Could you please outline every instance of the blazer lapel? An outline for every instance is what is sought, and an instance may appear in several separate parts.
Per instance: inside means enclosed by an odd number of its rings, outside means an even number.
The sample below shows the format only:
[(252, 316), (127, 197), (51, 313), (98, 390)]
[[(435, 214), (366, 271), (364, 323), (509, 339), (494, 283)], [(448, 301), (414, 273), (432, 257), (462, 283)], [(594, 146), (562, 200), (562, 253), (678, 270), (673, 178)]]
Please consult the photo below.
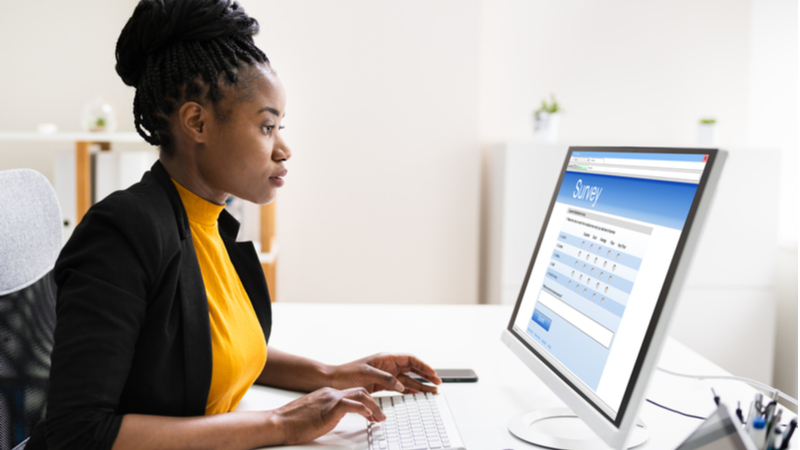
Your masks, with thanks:
[(267, 343), (271, 332), (271, 303), (265, 277), (259, 259), (252, 242), (235, 242), (239, 227), (239, 223), (227, 211), (223, 210), (218, 220), (220, 233), (232, 263), (239, 277), (259, 320)]
[(210, 331), (208, 301), (192, 240), (190, 233), (181, 243), (181, 258), (180, 291), (183, 316), (183, 329), (185, 372), (186, 408), (188, 415), (204, 415), (211, 383), (212, 371), (212, 349)]
[(186, 213), (179, 195), (168, 174), (160, 162), (156, 162), (150, 170), (166, 193), (175, 215), (181, 241), (181, 264), (179, 284), (179, 293), (181, 301), (183, 324), (185, 395), (185, 411), (188, 416), (204, 415), (211, 383), (212, 371), (212, 350), (207, 296), (192, 238)]

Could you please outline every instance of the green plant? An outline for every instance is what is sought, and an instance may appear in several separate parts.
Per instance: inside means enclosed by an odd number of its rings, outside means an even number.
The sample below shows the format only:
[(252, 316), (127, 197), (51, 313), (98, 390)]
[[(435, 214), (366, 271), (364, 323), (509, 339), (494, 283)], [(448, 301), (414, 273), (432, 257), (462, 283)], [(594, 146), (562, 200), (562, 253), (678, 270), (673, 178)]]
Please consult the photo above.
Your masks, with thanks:
[(104, 118), (101, 117), (96, 119), (96, 126), (101, 128), (105, 127), (106, 123)]
[(537, 110), (535, 112), (536, 115), (543, 112), (546, 112), (550, 114), (561, 112), (561, 109), (555, 98), (553, 94), (551, 94), (551, 100), (552, 100), (550, 104), (548, 104), (546, 99), (543, 99), (542, 102), (541, 107)]
[(714, 118), (701, 118), (700, 120), (700, 124), (712, 124), (710, 125), (716, 124), (716, 119)]

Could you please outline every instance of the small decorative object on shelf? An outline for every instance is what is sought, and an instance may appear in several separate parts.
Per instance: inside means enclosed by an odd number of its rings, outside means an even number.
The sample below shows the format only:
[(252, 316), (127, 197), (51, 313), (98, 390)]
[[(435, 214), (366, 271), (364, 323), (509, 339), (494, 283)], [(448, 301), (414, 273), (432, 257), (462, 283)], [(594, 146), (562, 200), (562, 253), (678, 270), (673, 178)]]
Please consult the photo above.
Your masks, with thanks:
[(715, 118), (708, 117), (700, 119), (698, 126), (697, 143), (699, 146), (706, 147), (714, 147), (719, 145), (719, 133)]
[(59, 130), (56, 124), (48, 123), (41, 123), (37, 125), (37, 132), (42, 135), (50, 135), (55, 133)]
[(81, 126), (83, 130), (94, 132), (112, 132), (116, 130), (118, 125), (118, 121), (116, 109), (109, 101), (101, 96), (99, 96), (84, 106), (81, 116)]
[(534, 139), (541, 142), (553, 143), (557, 142), (559, 125), (561, 116), (561, 109), (554, 96), (551, 93), (551, 104), (544, 99), (540, 108), (534, 112)]

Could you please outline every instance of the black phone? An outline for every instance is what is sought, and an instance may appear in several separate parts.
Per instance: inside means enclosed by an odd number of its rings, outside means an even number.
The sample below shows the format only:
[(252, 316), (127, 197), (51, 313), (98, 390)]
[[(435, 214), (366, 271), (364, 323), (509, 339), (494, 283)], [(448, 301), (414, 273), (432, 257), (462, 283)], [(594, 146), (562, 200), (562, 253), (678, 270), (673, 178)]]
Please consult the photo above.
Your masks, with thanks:
[[(471, 369), (435, 369), (437, 374), (441, 379), (443, 383), (454, 382), (478, 382), (478, 375)], [(421, 382), (425, 382), (427, 381), (415, 374), (407, 374), (412, 378)]]

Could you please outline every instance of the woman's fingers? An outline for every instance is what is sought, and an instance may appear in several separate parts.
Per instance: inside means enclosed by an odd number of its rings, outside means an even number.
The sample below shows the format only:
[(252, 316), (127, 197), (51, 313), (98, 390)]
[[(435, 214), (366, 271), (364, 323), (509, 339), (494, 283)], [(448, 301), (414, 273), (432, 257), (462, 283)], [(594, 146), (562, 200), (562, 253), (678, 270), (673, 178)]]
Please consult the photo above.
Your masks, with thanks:
[(382, 354), (377, 356), (378, 359), (383, 358), (391, 358), (393, 363), (397, 368), (399, 374), (410, 372), (414, 373), (437, 385), (441, 383), (441, 379), (437, 376), (436, 371), (427, 364), (414, 356), (406, 354)]
[(366, 418), (378, 421), (384, 421), (386, 417), (373, 397), (363, 388), (353, 388), (342, 391), (344, 395), (340, 403), (348, 412), (355, 412), (360, 414)]
[(337, 423), (346, 413), (356, 413), (368, 419), (373, 416), (373, 412), (364, 404), (355, 400), (343, 398), (337, 404), (332, 411), (337, 417)]
[(408, 355), (408, 364), (410, 371), (419, 375), (436, 385), (441, 384), (441, 379), (437, 375), (435, 370), (428, 365), (422, 361), (413, 356)]
[[(392, 374), (372, 366), (367, 365), (366, 368), (368, 376), (373, 379), (368, 384), (376, 384), (383, 389), (390, 390), (394, 390), (402, 393), (405, 389), (405, 385), (396, 378)], [(376, 391), (382, 389), (375, 389)]]
[(423, 392), (427, 392), (434, 393), (438, 392), (438, 388), (436, 386), (432, 386), (424, 384), (404, 374), (397, 377), (399, 378), (406, 387), (406, 391), (410, 393)]
[(370, 420), (381, 421), (387, 419), (378, 405), (365, 388), (359, 387), (341, 390), (330, 388), (323, 388), (294, 401), (276, 410), (284, 433), (284, 444), (296, 444), (310, 441), (332, 430), (347, 413), (357, 413)]

